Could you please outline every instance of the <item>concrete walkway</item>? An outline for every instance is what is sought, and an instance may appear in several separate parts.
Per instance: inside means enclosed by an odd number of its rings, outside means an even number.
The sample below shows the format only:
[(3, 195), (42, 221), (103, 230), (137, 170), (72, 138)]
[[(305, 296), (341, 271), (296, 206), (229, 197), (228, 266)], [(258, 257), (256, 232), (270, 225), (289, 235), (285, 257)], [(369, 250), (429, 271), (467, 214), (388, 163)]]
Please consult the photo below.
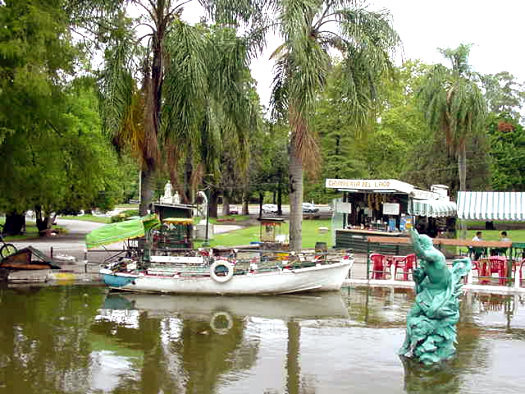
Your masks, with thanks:
[(244, 227), (237, 225), (219, 225), (215, 224), (214, 227), (214, 234), (220, 234), (238, 230)]

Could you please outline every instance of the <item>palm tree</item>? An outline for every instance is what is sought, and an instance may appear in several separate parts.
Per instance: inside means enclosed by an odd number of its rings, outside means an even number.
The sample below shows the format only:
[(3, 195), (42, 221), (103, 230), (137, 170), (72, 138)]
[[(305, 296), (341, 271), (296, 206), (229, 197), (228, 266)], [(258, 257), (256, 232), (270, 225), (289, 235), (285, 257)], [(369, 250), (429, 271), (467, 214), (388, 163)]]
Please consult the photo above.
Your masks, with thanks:
[[(146, 1), (132, 0), (132, 4), (144, 14), (135, 19), (127, 16), (127, 2), (116, 3), (109, 0), (99, 3), (87, 1), (83, 10), (96, 21), (98, 39), (106, 44), (105, 57), (106, 61), (101, 80), (102, 111), (105, 129), (114, 136), (114, 141), (119, 145), (131, 144), (132, 149), (138, 158), (141, 169), (141, 203), (139, 209), (141, 215), (146, 214), (151, 205), (153, 198), (155, 176), (158, 169), (160, 156), (159, 139), (161, 128), (161, 114), (163, 99), (163, 86), (167, 56), (165, 50), (165, 41), (172, 23), (179, 19), (184, 1), (174, 5), (171, 0), (150, 0)], [(141, 25), (149, 30), (143, 37), (137, 38), (135, 33)], [(142, 76), (142, 89), (137, 89), (135, 78), (138, 74)]]
[(318, 96), (325, 86), (332, 61), (330, 51), (337, 51), (341, 58), (341, 71), (339, 76), (345, 102), (352, 117), (353, 125), (357, 128), (362, 125), (371, 114), (373, 105), (376, 100), (376, 86), (382, 74), (388, 71), (391, 65), (389, 53), (400, 41), (389, 20), (389, 15), (387, 11), (373, 12), (361, 6), (361, 2), (349, 1), (330, 1), (295, 0), (277, 2), (279, 31), (285, 41), (274, 51), (273, 56), (276, 60), (272, 102), (276, 114), (287, 119), (290, 129), (290, 160), (289, 164), (290, 190), (290, 248), (298, 251), (302, 246), (302, 236), (301, 232), (303, 191), (303, 168), (315, 174), (320, 164), (320, 155), (315, 133), (309, 121), (318, 104)]
[[(172, 153), (167, 160), (173, 178), (174, 170), (184, 163), (185, 171), (184, 185), (197, 184), (204, 180), (210, 187), (217, 188), (222, 175), (234, 177), (231, 171), (246, 172), (248, 160), (248, 140), (252, 131), (259, 127), (259, 115), (258, 101), (248, 68), (248, 50), (246, 40), (237, 36), (235, 29), (227, 27), (208, 27), (204, 25), (190, 26), (177, 22), (167, 39), (167, 50), (170, 61), (166, 73), (165, 85), (166, 97), (164, 104), (163, 123), (163, 140), (168, 152)], [(171, 179), (175, 184), (179, 183), (176, 179)], [(230, 165), (222, 165), (227, 160)]]
[[(248, 152), (246, 142), (250, 130), (257, 125), (258, 111), (253, 99), (253, 89), (249, 73), (246, 41), (238, 37), (235, 29), (224, 27), (209, 27), (203, 24), (191, 26), (180, 20), (181, 8), (189, 1), (153, 0), (132, 0), (132, 4), (144, 14), (134, 20), (128, 17), (125, 8), (115, 9), (110, 19), (106, 18), (104, 26), (109, 25), (106, 34), (106, 66), (102, 75), (103, 116), (106, 129), (112, 134), (117, 145), (129, 145), (141, 164), (141, 197), (140, 214), (144, 215), (152, 203), (156, 175), (159, 169), (167, 169), (173, 184), (180, 185), (178, 173), (184, 166), (185, 177), (181, 191), (186, 200), (191, 200), (191, 188), (195, 189), (206, 173), (207, 183), (215, 183), (220, 176), (220, 157), (223, 150), (222, 141), (229, 140), (227, 147), (235, 151), (236, 165), (246, 170)], [(148, 33), (137, 39), (136, 31), (140, 25), (149, 29)], [(137, 75), (142, 75), (142, 86), (139, 91), (134, 80)]]
[(284, 41), (272, 54), (276, 62), (272, 102), (275, 114), (288, 122), (291, 130), (290, 141), (289, 185), (290, 189), (290, 247), (295, 251), (302, 247), (301, 226), (302, 222), (303, 168), (314, 172), (319, 167), (320, 159), (315, 133), (310, 124), (310, 118), (317, 105), (318, 95), (323, 90), (332, 60), (330, 51), (338, 52), (342, 62), (341, 82), (348, 110), (353, 116), (353, 123), (356, 128), (363, 124), (370, 114), (377, 97), (376, 86), (380, 78), (390, 67), (390, 51), (397, 46), (399, 39), (389, 20), (389, 13), (385, 11), (373, 12), (366, 9), (364, 1), (348, 0), (256, 0), (242, 1), (198, 0), (219, 23), (236, 26), (245, 22), (250, 52), (253, 56), (264, 47), (266, 31), (277, 30)]
[(459, 181), (459, 190), (466, 190), (466, 177), (467, 165), (466, 148), (467, 142), (475, 133), (479, 133), (483, 127), (486, 114), (486, 102), (481, 91), (476, 82), (477, 78), (476, 74), (472, 72), (468, 63), (468, 57), (470, 50), (470, 45), (461, 44), (458, 48), (439, 50), (451, 62), (452, 68), (448, 68), (440, 64), (436, 65), (427, 73), (417, 96), (420, 102), (426, 119), (431, 129), (440, 133), (444, 133), (448, 149), (457, 158)]

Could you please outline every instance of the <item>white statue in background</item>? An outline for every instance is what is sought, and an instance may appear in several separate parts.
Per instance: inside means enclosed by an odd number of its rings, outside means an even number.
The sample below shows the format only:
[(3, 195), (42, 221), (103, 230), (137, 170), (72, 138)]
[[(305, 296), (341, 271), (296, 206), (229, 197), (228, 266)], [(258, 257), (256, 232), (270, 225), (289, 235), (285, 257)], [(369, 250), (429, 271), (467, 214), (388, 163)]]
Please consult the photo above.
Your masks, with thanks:
[(164, 189), (164, 195), (160, 198), (160, 202), (163, 203), (167, 203), (171, 204), (173, 203), (172, 186), (170, 181), (168, 181), (165, 186)]
[(205, 192), (203, 191), (198, 191), (197, 195), (201, 197), (202, 199), (202, 204), (197, 205), (197, 212), (200, 217), (204, 220), (206, 219), (207, 215), (208, 203), (208, 199)]

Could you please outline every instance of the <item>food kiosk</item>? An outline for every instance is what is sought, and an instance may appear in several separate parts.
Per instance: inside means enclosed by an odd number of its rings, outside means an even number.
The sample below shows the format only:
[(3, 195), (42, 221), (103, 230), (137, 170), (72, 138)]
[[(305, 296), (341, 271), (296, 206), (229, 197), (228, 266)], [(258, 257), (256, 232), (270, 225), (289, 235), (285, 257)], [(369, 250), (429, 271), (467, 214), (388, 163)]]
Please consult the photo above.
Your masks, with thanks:
[[(397, 237), (406, 236), (409, 228), (414, 225), (420, 232), (434, 237), (452, 226), (452, 222), (448, 224), (446, 218), (453, 218), (456, 213), (456, 204), (449, 199), (447, 187), (442, 185), (434, 185), (430, 191), (422, 190), (402, 181), (389, 179), (379, 180), (353, 179), (326, 179), (326, 188), (335, 189), (343, 193), (342, 197), (333, 201), (333, 215), (340, 217), (339, 224), (335, 230), (335, 247), (351, 249), (355, 252), (367, 252), (367, 236), (378, 236)], [(403, 244), (382, 245), (382, 249), (376, 251), (387, 253), (401, 254), (411, 252), (411, 247)], [(441, 218), (441, 225), (437, 226), (437, 218)]]

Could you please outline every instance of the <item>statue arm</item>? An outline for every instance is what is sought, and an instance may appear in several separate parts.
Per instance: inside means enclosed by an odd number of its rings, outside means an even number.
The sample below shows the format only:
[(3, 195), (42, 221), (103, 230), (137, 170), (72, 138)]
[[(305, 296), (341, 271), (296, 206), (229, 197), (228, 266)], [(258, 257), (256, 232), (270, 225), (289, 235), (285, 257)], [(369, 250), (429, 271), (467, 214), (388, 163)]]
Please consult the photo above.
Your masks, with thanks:
[(410, 233), (412, 244), (414, 248), (415, 252), (418, 257), (426, 259), (426, 252), (421, 245), (419, 233), (415, 229), (411, 229)]

